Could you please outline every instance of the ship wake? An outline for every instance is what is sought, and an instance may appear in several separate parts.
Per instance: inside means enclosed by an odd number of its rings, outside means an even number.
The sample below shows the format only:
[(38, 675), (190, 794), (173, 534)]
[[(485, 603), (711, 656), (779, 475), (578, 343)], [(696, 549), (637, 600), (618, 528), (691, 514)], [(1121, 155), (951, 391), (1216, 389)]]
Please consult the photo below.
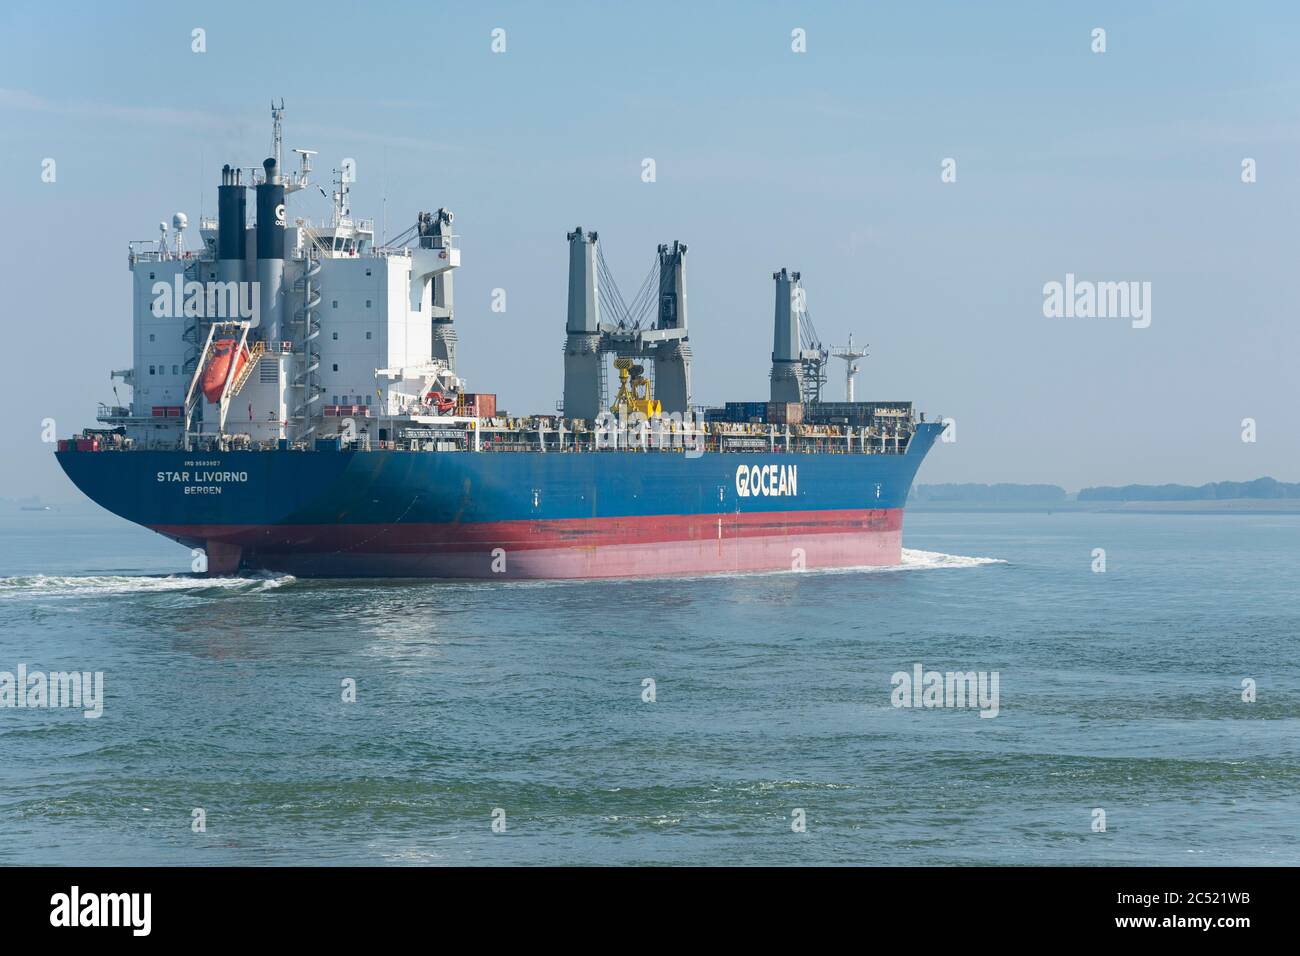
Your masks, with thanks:
[[(956, 555), (916, 549), (903, 548), (901, 564), (870, 565), (797, 569), (785, 569), (750, 571), (738, 571), (682, 576), (677, 580), (701, 580), (796, 575), (812, 575), (821, 576), (870, 573), (871, 574), (930, 570), (975, 568), (993, 565), (1004, 565), (1010, 562), (1006, 559), (993, 557)], [(539, 582), (520, 582), (536, 584), (563, 584), (572, 582), (543, 581)]]
[(0, 578), (0, 597), (38, 596), (43, 597), (111, 597), (115, 595), (186, 592), (196, 594), (214, 591), (238, 593), (257, 593), (277, 588), (296, 580), (292, 575), (279, 574), (236, 577), (209, 577), (198, 575), (92, 575), (79, 576), (39, 575)]
[(901, 564), (851, 566), (808, 569), (796, 572), (782, 570), (770, 572), (755, 572), (761, 574), (786, 574), (795, 573), (824, 575), (878, 573), (892, 573), (908, 571), (973, 568), (1010, 563), (1005, 559), (993, 557), (956, 555), (916, 549), (903, 548)]
[(954, 555), (936, 552), (904, 548), (902, 552), (902, 564), (878, 570), (893, 570), (959, 568), (968, 568), (996, 564), (1008, 564), (1006, 559), (987, 557)]

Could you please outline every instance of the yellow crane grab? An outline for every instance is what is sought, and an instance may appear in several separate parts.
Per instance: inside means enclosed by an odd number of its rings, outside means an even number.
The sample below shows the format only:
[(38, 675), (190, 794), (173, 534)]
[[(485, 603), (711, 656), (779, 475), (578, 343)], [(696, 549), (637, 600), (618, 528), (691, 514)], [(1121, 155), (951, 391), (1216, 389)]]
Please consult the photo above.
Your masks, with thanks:
[(629, 416), (639, 412), (647, 421), (658, 417), (662, 414), (662, 404), (651, 396), (651, 384), (644, 374), (644, 367), (633, 363), (630, 357), (617, 357), (614, 364), (619, 373), (619, 389), (612, 406), (612, 412)]

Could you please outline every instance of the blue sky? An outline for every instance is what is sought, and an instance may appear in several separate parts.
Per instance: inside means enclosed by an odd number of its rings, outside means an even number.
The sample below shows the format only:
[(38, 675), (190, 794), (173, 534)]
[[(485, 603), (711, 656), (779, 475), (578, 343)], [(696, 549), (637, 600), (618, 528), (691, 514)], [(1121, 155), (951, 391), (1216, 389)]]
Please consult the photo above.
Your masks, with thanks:
[[(1064, 485), (1300, 477), (1300, 426), (1295, 415), (1297, 179), (1300, 162), (1300, 15), (1288, 4), (439, 4), (313, 4), (305, 16), (260, 20), (263, 4), (232, 2), (208, 6), (7, 3), (0, 12), (0, 206), (9, 224), (0, 239), (6, 293), (0, 495), (72, 496), (40, 435), (42, 418), (54, 417), (63, 436), (92, 422), (95, 402), (112, 400), (108, 370), (130, 364), (128, 239), (150, 238), (173, 211), (213, 214), (220, 164), (254, 165), (269, 151), (269, 99), (286, 100), (286, 145), (319, 149), (319, 179), (345, 155), (358, 163), (352, 209), (402, 231), (420, 209), (453, 208), (464, 254), (456, 285), (461, 373), (515, 414), (551, 409), (561, 392), (567, 230), (596, 228), (626, 297), (638, 287), (659, 242), (687, 241), (695, 400), (706, 403), (766, 397), (775, 268), (802, 271), (810, 309), (826, 342), (869, 342), (857, 397), (915, 400), (923, 410), (957, 419), (957, 443), (936, 448), (921, 481), (1046, 481)], [(1152, 323), (1043, 317), (1043, 285), (1069, 272), (1090, 280), (1152, 282)], [(300, 193), (294, 215), (325, 216), (325, 200)], [(1258, 183), (1240, 182), (1242, 158), (1257, 160)], [(507, 289), (507, 313), (490, 312), (491, 289)], [(58, 182), (41, 183), (42, 158), (57, 159)], [(1239, 440), (1244, 417), (1258, 420), (1258, 442)], [(957, 159), (957, 182), (939, 181), (943, 158)], [(192, 28), (206, 29), (207, 53), (191, 53)], [(793, 28), (807, 30), (807, 53), (790, 51)], [(1092, 28), (1107, 30), (1105, 54), (1090, 51)], [(642, 158), (656, 159), (657, 182), (640, 181)], [(507, 52), (491, 53), (491, 30), (506, 30)], [(842, 397), (842, 377), (833, 368), (827, 397)]]

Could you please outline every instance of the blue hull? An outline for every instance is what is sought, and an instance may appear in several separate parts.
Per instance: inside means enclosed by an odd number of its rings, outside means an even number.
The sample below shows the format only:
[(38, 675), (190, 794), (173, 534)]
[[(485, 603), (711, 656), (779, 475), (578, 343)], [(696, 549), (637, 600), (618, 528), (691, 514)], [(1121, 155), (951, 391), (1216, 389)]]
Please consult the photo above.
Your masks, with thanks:
[[(402, 574), (475, 576), (494, 542), (515, 553), (533, 551), (526, 576), (583, 576), (603, 570), (595, 555), (603, 548), (630, 545), (641, 549), (608, 565), (671, 574), (686, 562), (693, 571), (759, 569), (773, 562), (771, 554), (729, 555), (725, 568), (709, 557), (687, 553), (703, 539), (760, 538), (780, 539), (775, 553), (786, 555), (792, 534), (860, 535), (891, 531), (880, 516), (896, 515), (898, 524), (914, 475), (943, 426), (922, 422), (904, 454), (709, 453), (693, 459), (679, 452), (598, 451), (586, 452), (243, 451), (208, 453), (178, 451), (61, 451), (56, 456), (67, 475), (88, 497), (117, 515), (209, 552), (221, 571), (251, 566), (329, 575)], [(876, 552), (842, 548), (827, 560), (839, 561)], [(584, 561), (562, 553), (585, 548)]]

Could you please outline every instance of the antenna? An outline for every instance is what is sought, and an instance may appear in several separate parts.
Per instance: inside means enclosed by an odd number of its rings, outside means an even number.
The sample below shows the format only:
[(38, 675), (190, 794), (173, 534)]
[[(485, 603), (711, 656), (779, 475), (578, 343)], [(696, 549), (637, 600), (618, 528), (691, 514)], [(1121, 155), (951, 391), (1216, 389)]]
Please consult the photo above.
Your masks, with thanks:
[(273, 139), (272, 154), (276, 161), (277, 170), (282, 167), (282, 124), (284, 112), (284, 102), (282, 97), (278, 108), (273, 99), (271, 103), (271, 112), (273, 120)]
[(854, 377), (859, 370), (856, 360), (868, 356), (867, 347), (855, 348), (853, 342), (853, 336), (850, 334), (847, 346), (833, 347), (832, 356), (846, 361), (846, 402), (854, 402)]
[(334, 213), (334, 226), (340, 225), (344, 219), (350, 215), (350, 209), (348, 205), (348, 200), (350, 189), (350, 179), (346, 170), (334, 169), (334, 184), (335, 188), (333, 193)]
[(310, 185), (310, 175), (313, 170), (312, 163), (312, 157), (318, 154), (318, 151), (294, 147), (293, 151), (300, 156), (300, 168), (296, 182), (290, 184), (290, 191), (296, 191)]

